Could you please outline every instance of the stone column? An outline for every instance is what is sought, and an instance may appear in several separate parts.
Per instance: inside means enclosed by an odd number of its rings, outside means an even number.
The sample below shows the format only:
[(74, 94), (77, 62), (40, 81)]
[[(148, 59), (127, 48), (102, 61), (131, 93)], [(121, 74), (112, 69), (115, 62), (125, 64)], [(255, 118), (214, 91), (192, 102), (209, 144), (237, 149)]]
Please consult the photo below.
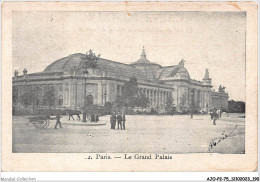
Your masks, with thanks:
[(123, 93), (122, 92), (122, 86), (120, 84), (119, 89), (119, 93), (121, 97)]
[(152, 108), (153, 104), (153, 95), (152, 90), (148, 91), (150, 92), (150, 105)]
[(187, 94), (187, 103), (189, 106), (190, 102), (190, 89), (188, 87)]
[(106, 88), (107, 97), (106, 95), (107, 99), (106, 97), (106, 102), (110, 102), (111, 100), (111, 91), (110, 93), (111, 89), (111, 83), (108, 81)]
[(74, 96), (75, 102), (74, 100), (75, 105), (74, 103), (74, 109), (77, 109), (78, 105), (78, 85), (76, 84), (74, 84), (74, 92), (75, 98)]
[(156, 106), (157, 98), (157, 93), (155, 89), (154, 91), (154, 106)]

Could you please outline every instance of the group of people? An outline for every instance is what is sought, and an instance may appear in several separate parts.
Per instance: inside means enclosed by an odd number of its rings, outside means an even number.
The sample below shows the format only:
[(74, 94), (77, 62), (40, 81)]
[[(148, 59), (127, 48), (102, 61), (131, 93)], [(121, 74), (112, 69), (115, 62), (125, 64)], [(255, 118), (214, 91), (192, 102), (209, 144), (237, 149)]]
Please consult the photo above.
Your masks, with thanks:
[[(54, 118), (50, 118), (52, 119), (56, 119), (56, 123), (54, 129), (57, 129), (58, 125), (59, 125), (60, 128), (62, 128), (60, 119), (63, 117), (61, 117), (62, 113), (60, 112), (56, 112), (55, 116), (56, 114), (56, 117)], [(99, 120), (99, 116), (92, 113), (90, 117), (90, 121), (93, 122), (98, 122)]]
[(125, 115), (121, 115), (120, 112), (117, 116), (115, 113), (112, 113), (110, 118), (111, 128), (111, 129), (115, 129), (116, 128), (116, 124), (117, 122), (117, 127), (119, 131), (119, 127), (121, 130), (125, 130), (125, 125), (126, 119)]
[(221, 110), (212, 109), (214, 110), (210, 111), (210, 115), (212, 120), (213, 120), (213, 125), (216, 125), (216, 120), (220, 118), (221, 118), (222, 112)]
[(90, 118), (91, 122), (98, 122), (99, 120), (99, 116), (94, 114), (91, 114), (91, 120)]

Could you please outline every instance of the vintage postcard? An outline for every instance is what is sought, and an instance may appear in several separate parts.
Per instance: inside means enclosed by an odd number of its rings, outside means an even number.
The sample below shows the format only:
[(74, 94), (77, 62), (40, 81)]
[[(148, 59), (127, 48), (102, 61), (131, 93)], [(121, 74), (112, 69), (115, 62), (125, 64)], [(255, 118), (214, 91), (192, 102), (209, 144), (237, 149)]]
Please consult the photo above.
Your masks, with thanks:
[(253, 2), (5, 2), (2, 6), (2, 159), (2, 171), (253, 171), (257, 168), (257, 3)]

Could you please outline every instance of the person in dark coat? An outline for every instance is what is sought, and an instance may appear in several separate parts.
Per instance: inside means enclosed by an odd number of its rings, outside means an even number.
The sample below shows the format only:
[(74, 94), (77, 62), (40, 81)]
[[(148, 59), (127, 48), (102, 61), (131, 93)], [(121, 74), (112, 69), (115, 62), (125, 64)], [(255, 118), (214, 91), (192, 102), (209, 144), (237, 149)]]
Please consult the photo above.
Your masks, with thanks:
[(124, 114), (122, 119), (123, 123), (123, 128), (125, 131), (125, 126), (126, 118)]
[(57, 112), (56, 115), (56, 122), (55, 129), (57, 129), (58, 124), (60, 127), (61, 128), (62, 128), (60, 120), (61, 116), (60, 117), (60, 112)]
[(110, 117), (111, 129), (114, 129), (114, 122), (113, 119), (114, 121), (113, 115), (112, 113)]
[(98, 122), (99, 120), (99, 118), (97, 114), (95, 117), (95, 121)]
[(213, 111), (208, 112), (210, 113), (211, 119), (213, 119)]
[(215, 109), (212, 114), (213, 116), (213, 125), (216, 125), (216, 121), (218, 117), (218, 115)]
[(115, 130), (117, 117), (114, 113), (113, 115), (113, 130), (114, 128)]
[(95, 117), (93, 113), (91, 115), (91, 122), (94, 122), (95, 121)]
[(115, 129), (116, 121), (116, 115), (113, 113), (112, 113), (110, 118), (111, 128), (111, 129)]
[(121, 131), (122, 129), (122, 119), (123, 119), (121, 115), (119, 113), (117, 117), (116, 117), (118, 124), (118, 131), (119, 129), (119, 124), (120, 126)]

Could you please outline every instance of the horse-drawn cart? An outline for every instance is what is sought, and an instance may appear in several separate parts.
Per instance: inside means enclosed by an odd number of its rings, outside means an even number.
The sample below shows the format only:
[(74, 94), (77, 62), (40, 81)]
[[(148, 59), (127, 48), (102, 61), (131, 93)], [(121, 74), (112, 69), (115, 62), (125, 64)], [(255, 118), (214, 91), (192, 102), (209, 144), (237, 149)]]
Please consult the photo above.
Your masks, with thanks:
[(46, 115), (40, 115), (36, 116), (30, 117), (27, 119), (29, 119), (29, 123), (28, 121), (27, 125), (30, 123), (32, 123), (34, 126), (35, 127), (38, 129), (44, 129), (48, 128), (50, 121), (49, 123), (50, 116)]

